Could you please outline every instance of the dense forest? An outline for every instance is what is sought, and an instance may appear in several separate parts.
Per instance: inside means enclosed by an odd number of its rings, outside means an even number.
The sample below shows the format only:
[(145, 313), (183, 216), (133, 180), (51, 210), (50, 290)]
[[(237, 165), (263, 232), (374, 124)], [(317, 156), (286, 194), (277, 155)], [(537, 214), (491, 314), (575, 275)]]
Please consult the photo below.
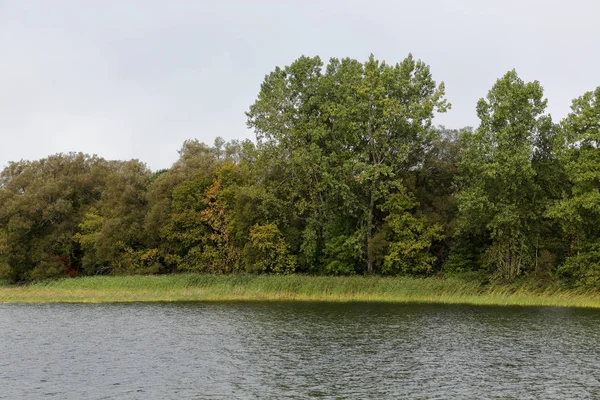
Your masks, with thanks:
[(502, 76), (476, 105), (479, 127), (454, 130), (433, 125), (434, 115), (451, 109), (442, 84), (435, 83), (428, 65), (410, 56), (393, 66), (370, 57), (366, 62), (333, 58), (326, 64), (319, 58), (303, 57), (266, 75), (256, 100), (246, 113), (248, 126), (256, 132), (256, 140), (226, 142), (218, 137), (211, 147), (196, 140), (185, 141), (172, 168), (153, 172), (141, 161), (111, 161), (80, 153), (57, 154), (40, 160), (11, 162), (0, 174), (0, 279), (19, 282), (66, 276), (109, 274), (157, 274), (191, 271), (214, 273), (304, 273), (337, 275), (366, 274), (423, 276), (479, 271), (494, 280), (507, 281), (526, 275), (543, 282), (559, 280), (572, 285), (600, 286), (600, 86), (573, 101), (571, 113), (561, 122), (551, 120), (540, 82), (524, 82), (513, 69)]

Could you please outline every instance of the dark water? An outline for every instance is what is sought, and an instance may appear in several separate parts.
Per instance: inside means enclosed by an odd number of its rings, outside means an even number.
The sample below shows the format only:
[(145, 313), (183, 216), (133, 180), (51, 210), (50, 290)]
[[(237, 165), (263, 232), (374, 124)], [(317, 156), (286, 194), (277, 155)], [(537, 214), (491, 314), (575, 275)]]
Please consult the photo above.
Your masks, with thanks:
[(566, 399), (600, 398), (600, 311), (557, 308), (515, 308), (421, 305), (291, 303), (203, 303), (194, 304), (48, 305), (0, 305), (0, 399), (108, 399), (359, 398), (471, 398)]

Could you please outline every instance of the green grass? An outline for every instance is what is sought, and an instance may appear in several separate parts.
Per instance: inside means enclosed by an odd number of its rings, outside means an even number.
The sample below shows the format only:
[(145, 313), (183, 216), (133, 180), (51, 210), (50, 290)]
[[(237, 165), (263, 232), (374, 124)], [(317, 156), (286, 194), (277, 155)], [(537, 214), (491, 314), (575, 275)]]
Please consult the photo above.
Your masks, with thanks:
[(523, 281), (508, 285), (484, 285), (477, 279), (466, 277), (428, 278), (424, 279), (399, 277), (393, 278), (371, 276), (333, 277), (296, 275), (282, 276), (248, 275), (227, 275), (219, 276), (199, 274), (179, 274), (158, 276), (85, 277), (44, 282), (20, 286), (11, 286), (0, 281), (0, 303), (80, 302), (85, 303), (110, 302), (142, 302), (264, 300), (332, 301), (403, 302), (491, 305), (508, 305), (600, 307), (600, 293), (592, 291), (586, 292), (566, 289), (556, 284), (538, 286), (530, 281)]

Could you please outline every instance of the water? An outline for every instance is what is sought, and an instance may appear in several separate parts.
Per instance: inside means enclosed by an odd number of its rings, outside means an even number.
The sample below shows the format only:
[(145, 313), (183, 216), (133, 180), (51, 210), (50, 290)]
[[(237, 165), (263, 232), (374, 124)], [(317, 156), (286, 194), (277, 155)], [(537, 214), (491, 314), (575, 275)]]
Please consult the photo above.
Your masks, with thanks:
[(57, 305), (0, 305), (0, 399), (112, 399), (359, 398), (421, 398), (425, 399), (458, 398), (579, 399), (600, 397), (600, 311), (583, 309), (369, 304), (271, 303), (238, 303)]

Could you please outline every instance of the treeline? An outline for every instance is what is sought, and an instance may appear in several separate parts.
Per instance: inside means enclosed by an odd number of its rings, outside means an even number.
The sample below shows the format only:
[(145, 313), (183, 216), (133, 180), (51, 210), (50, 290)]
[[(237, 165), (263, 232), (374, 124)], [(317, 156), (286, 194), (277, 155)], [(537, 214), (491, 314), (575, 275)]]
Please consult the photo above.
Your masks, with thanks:
[(436, 84), (427, 65), (410, 57), (393, 66), (370, 57), (365, 63), (350, 59), (331, 59), (326, 66), (319, 58), (301, 57), (286, 68), (277, 68), (266, 76), (256, 100), (247, 113), (248, 126), (256, 131), (256, 142), (215, 140), (213, 147), (194, 140), (184, 142), (178, 161), (169, 169), (152, 172), (140, 161), (111, 161), (78, 153), (59, 154), (37, 161), (12, 162), (0, 173), (0, 277), (15, 282), (74, 275), (171, 273), (180, 271), (274, 273), (425, 275), (485, 270), (491, 279), (510, 281), (520, 275), (530, 275), (542, 282), (559, 279), (571, 285), (600, 285), (600, 87), (573, 101), (572, 112), (558, 124), (546, 112), (547, 103), (540, 82), (524, 82), (513, 70), (504, 75), (477, 104), (480, 127), (455, 130), (432, 126), (434, 114), (449, 111), (443, 84)]

